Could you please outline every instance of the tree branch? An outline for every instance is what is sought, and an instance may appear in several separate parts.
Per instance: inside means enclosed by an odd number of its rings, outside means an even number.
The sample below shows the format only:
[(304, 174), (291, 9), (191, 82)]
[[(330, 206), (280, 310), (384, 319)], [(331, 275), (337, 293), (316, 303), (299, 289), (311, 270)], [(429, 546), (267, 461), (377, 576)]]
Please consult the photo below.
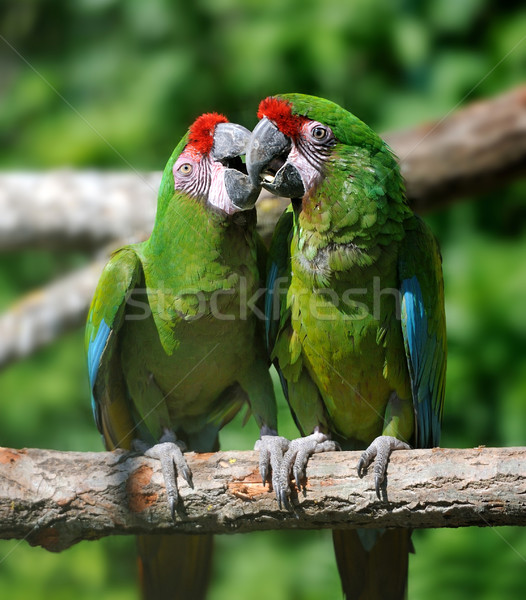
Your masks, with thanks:
[[(61, 170), (44, 173), (0, 173), (0, 250), (28, 247), (77, 248), (97, 247), (115, 238), (130, 237), (143, 240), (152, 227), (161, 173), (124, 173)], [(394, 133), (388, 133), (383, 136), (399, 157), (406, 182), (408, 198), (416, 211), (421, 213), (433, 210), (459, 197), (499, 188), (526, 173), (526, 85), (494, 98), (477, 102), (460, 109), (438, 121)], [(271, 234), (275, 223), (288, 201), (274, 199), (264, 192), (259, 207), (261, 233), (266, 237)]]
[(100, 247), (112, 240), (133, 237), (135, 241), (146, 238), (151, 230), (155, 216), (157, 192), (161, 177), (161, 172), (145, 173), (61, 170), (42, 172), (5, 172), (0, 174), (0, 251), (28, 248), (66, 249), (71, 248), (90, 249)]
[(181, 497), (175, 521), (171, 521), (158, 462), (119, 451), (95, 453), (62, 452), (36, 449), (0, 449), (0, 538), (18, 538), (54, 551), (60, 551), (82, 540), (118, 534), (191, 532), (230, 533), (260, 530), (377, 527), (402, 527), (411, 528), (511, 525), (526, 525), (526, 448), (478, 448), (474, 449), (441, 449), (394, 452), (388, 470), (387, 499), (376, 499), (372, 473), (360, 480), (355, 473), (359, 452), (342, 452), (315, 455), (309, 462), (306, 495), (294, 500), (295, 515), (279, 509), (274, 494), (262, 486), (258, 473), (257, 453), (253, 452), (221, 452), (210, 454), (186, 454), (193, 473), (194, 490), (179, 479)]
[(18, 300), (9, 310), (0, 315), (0, 369), (13, 362), (28, 356), (68, 331), (81, 325), (84, 321), (99, 278), (108, 257), (96, 260), (88, 266), (56, 280), (39, 290), (34, 291)]
[(471, 196), (492, 191), (526, 174), (526, 86), (522, 86), (494, 98), (477, 101), (446, 116), (442, 119), (404, 131), (387, 134), (383, 136), (400, 160), (402, 174), (406, 182), (407, 196), (415, 211), (422, 214), (439, 208), (460, 197)]

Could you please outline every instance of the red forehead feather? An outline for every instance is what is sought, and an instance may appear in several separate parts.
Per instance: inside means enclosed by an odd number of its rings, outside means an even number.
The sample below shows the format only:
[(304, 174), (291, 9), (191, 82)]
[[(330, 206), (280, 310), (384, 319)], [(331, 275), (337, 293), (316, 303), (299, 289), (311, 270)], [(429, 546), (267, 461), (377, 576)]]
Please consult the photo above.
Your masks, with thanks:
[(261, 101), (258, 112), (258, 119), (265, 117), (275, 123), (282, 133), (290, 137), (296, 137), (299, 133), (300, 128), (305, 118), (292, 113), (292, 107), (290, 103), (284, 100), (273, 97), (269, 97)]
[(212, 113), (206, 113), (197, 118), (191, 126), (189, 132), (189, 140), (187, 146), (191, 146), (195, 150), (203, 155), (208, 154), (212, 149), (214, 141), (214, 131), (217, 124), (222, 123), (228, 123), (228, 119), (222, 115), (214, 112)]

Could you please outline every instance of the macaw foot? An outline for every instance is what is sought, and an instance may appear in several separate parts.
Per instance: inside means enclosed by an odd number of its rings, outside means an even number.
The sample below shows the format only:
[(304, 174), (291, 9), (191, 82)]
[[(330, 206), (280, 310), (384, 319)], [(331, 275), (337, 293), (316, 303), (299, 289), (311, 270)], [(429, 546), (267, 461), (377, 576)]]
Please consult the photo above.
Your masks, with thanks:
[(150, 447), (150, 446), (141, 440), (137, 439), (133, 441), (133, 448), (147, 457), (160, 460), (162, 472), (165, 483), (169, 506), (172, 518), (174, 520), (176, 507), (179, 497), (177, 485), (177, 473), (181, 474), (191, 488), (193, 487), (192, 475), (182, 452), (186, 449), (184, 442), (178, 441), (173, 431), (166, 428), (158, 443)]
[(280, 509), (283, 506), (290, 511), (293, 510), (289, 500), (291, 492), (290, 486), (291, 474), (293, 474), (297, 489), (301, 491), (305, 478), (305, 471), (308, 460), (313, 454), (321, 452), (340, 450), (339, 444), (331, 440), (324, 434), (316, 430), (313, 434), (290, 441), (288, 448), (282, 459), (277, 480), (274, 487)]
[(268, 480), (270, 483), (269, 474), (270, 470), (272, 473), (272, 485), (275, 490), (278, 480), (281, 462), (286, 451), (290, 444), (289, 439), (277, 435), (263, 435), (255, 442), (254, 450), (259, 451), (259, 468), (263, 486)]
[(368, 466), (374, 461), (375, 488), (377, 496), (380, 500), (380, 489), (384, 481), (388, 462), (391, 453), (396, 450), (408, 450), (412, 448), (406, 443), (392, 436), (380, 436), (376, 438), (362, 454), (357, 468), (359, 477), (362, 478), (366, 473)]

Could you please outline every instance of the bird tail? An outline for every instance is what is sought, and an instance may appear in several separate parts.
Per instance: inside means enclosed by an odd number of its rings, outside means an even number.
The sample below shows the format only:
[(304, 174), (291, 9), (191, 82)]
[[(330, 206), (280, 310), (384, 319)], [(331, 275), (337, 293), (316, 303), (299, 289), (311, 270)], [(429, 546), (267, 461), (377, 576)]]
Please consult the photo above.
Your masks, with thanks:
[(201, 600), (205, 598), (210, 578), (212, 564), (213, 540), (213, 535), (195, 535), (173, 534), (171, 535), (146, 535), (137, 537), (138, 551), (139, 576), (143, 600)]
[(408, 554), (414, 550), (411, 540), (411, 531), (404, 529), (393, 529), (389, 530), (333, 530), (333, 540), (338, 568), (346, 600), (402, 600), (406, 598), (408, 570)]

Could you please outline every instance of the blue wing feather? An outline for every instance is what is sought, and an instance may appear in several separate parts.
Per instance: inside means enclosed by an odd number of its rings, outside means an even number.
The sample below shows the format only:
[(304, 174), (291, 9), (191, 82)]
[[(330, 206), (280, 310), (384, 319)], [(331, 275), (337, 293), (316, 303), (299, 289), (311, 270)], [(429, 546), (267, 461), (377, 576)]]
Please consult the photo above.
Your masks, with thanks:
[(440, 254), (435, 239), (424, 223), (419, 219), (415, 219), (415, 228), (409, 231), (401, 250), (400, 263), (402, 306), (402, 328), (410, 377), (416, 424), (416, 447), (431, 447), (439, 444), (445, 385), (446, 349), (445, 318)]
[[(109, 386), (116, 383), (116, 372), (111, 377), (108, 371), (115, 345), (114, 341), (124, 318), (127, 293), (136, 285), (142, 271), (140, 260), (133, 247), (124, 247), (114, 253), (102, 272), (88, 315), (85, 340), (93, 415), (99, 431), (108, 437), (108, 432), (113, 425), (107, 415), (109, 403), (116, 401), (115, 395), (121, 393), (116, 384), (110, 394)], [(120, 368), (120, 364), (112, 368)]]
[(94, 396), (94, 387), (99, 369), (102, 355), (107, 344), (111, 330), (103, 318), (100, 323), (94, 339), (88, 341), (88, 350), (87, 354), (88, 368), (93, 416), (99, 430), (101, 430), (101, 421), (100, 408)]

